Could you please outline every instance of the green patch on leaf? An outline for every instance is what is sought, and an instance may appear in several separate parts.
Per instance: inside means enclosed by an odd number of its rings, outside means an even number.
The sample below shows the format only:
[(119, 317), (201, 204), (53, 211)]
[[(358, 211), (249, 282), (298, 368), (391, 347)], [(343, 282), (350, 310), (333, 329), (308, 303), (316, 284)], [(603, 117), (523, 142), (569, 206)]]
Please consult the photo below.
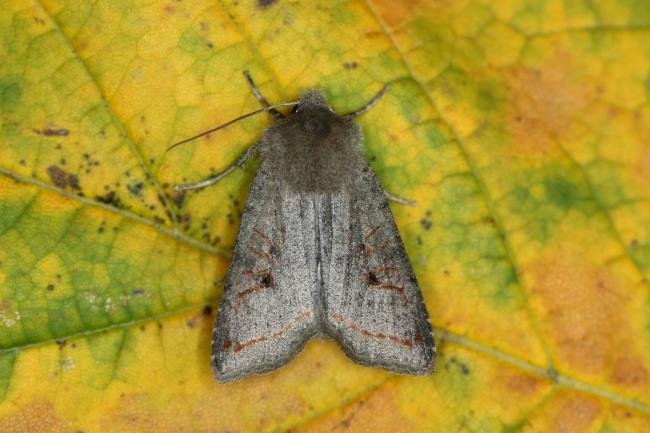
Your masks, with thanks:
[(516, 182), (516, 186), (507, 196), (508, 208), (510, 212), (522, 219), (520, 224), (526, 227), (532, 237), (542, 242), (546, 242), (554, 233), (555, 226), (563, 220), (569, 212), (576, 211), (588, 219), (600, 210), (580, 172), (576, 168), (553, 166), (549, 166), (539, 169), (531, 169), (521, 173)]

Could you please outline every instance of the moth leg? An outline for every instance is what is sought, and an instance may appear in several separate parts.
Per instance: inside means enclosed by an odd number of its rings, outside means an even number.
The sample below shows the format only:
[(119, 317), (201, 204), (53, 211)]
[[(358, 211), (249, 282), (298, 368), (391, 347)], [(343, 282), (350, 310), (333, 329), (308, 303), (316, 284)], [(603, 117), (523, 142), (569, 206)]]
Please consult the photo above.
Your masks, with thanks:
[(406, 199), (396, 195), (394, 195), (384, 190), (384, 193), (386, 197), (389, 201), (391, 201), (405, 205), (412, 206), (416, 206), (417, 202), (412, 200)]
[[(257, 87), (252, 78), (249, 72), (246, 69), (243, 73), (250, 87), (253, 94), (260, 103), (266, 108), (270, 107), (270, 105), (266, 98), (262, 95), (260, 91)], [(275, 119), (283, 118), (285, 115), (277, 110), (275, 109), (270, 109), (269, 112)]]
[[(390, 86), (387, 83), (365, 106), (353, 112), (349, 113), (344, 116), (350, 120), (353, 120), (361, 115), (365, 113), (375, 106), (384, 95), (390, 90)], [(406, 199), (390, 193), (384, 190), (384, 194), (388, 200), (405, 205), (415, 206), (416, 202), (411, 200)]]
[(379, 101), (390, 88), (391, 87), (387, 84), (364, 106), (357, 110), (343, 116), (350, 120), (354, 120), (361, 115), (364, 114), (376, 105)]
[(195, 189), (200, 189), (211, 185), (217, 182), (238, 168), (242, 167), (250, 158), (254, 156), (257, 151), (258, 145), (260, 143), (256, 143), (248, 148), (246, 152), (233, 164), (222, 171), (211, 176), (201, 181), (194, 183), (182, 185), (175, 185), (173, 190), (179, 191), (183, 191)]

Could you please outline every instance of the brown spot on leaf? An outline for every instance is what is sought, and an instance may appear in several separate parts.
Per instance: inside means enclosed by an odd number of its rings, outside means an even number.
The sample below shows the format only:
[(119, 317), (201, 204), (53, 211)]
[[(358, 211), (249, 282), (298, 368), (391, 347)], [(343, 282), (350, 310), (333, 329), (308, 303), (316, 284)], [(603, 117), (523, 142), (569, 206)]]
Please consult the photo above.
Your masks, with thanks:
[(198, 323), (198, 319), (200, 319), (196, 316), (193, 317), (186, 321), (188, 327), (192, 329), (196, 327)]
[(389, 432), (393, 433), (410, 432), (416, 430), (407, 417), (402, 415), (403, 411), (401, 404), (392, 384), (385, 384), (364, 399), (355, 401), (344, 408), (339, 415), (326, 417), (313, 422), (313, 431), (334, 432), (342, 432), (346, 431), (357, 432)]
[(141, 196), (141, 193), (144, 186), (144, 182), (136, 182), (127, 185), (127, 190), (128, 188), (129, 192), (135, 196)]
[(420, 220), (420, 224), (424, 230), (428, 230), (431, 229), (432, 225), (432, 222), (429, 220), (424, 218)]
[(535, 304), (539, 305), (544, 330), (549, 336), (549, 344), (558, 358), (558, 365), (566, 363), (569, 368), (592, 374), (606, 374), (611, 368), (612, 358), (616, 352), (629, 353), (633, 348), (634, 340), (630, 337), (633, 333), (627, 321), (625, 300), (622, 285), (606, 268), (586, 261), (582, 254), (565, 251), (550, 258), (543, 258), (524, 270), (524, 278), (532, 280), (532, 293)]
[(614, 361), (612, 372), (612, 382), (625, 386), (637, 386), (642, 385), (647, 386), (648, 378), (648, 372), (642, 360), (629, 354), (621, 354), (619, 358)]
[(554, 401), (553, 409), (557, 412), (550, 415), (553, 427), (550, 431), (561, 433), (588, 432), (593, 428), (603, 408), (600, 401), (597, 398), (581, 394), (565, 392), (558, 395)]
[(609, 410), (612, 425), (624, 425), (630, 429), (625, 431), (636, 432), (650, 432), (650, 415), (635, 411), (626, 406), (612, 405)]
[(201, 312), (195, 315), (188, 319), (186, 323), (189, 328), (195, 328), (202, 323), (208, 324), (210, 328), (212, 324), (210, 318), (212, 311), (212, 306), (206, 305), (201, 311)]
[(79, 186), (78, 177), (65, 171), (57, 166), (53, 165), (47, 168), (47, 173), (52, 183), (58, 187), (64, 189), (68, 187), (79, 190)]
[(639, 158), (638, 171), (641, 175), (641, 179), (645, 180), (650, 187), (650, 149), (647, 149), (641, 156), (640, 160)]
[(184, 230), (188, 230), (190, 228), (191, 222), (191, 214), (187, 213), (185, 214), (179, 215), (179, 221), (181, 225)]
[[(171, 195), (171, 196), (172, 201), (177, 205), (175, 206), (181, 207), (183, 203), (186, 196), (186, 192), (184, 191), (174, 191)], [(161, 196), (159, 199), (163, 202), (164, 202)]]
[(557, 51), (546, 63), (536, 68), (517, 66), (510, 69), (507, 76), (507, 83), (509, 91), (509, 110), (507, 122), (507, 129), (513, 141), (513, 153), (544, 153), (567, 131), (576, 115), (597, 96), (597, 86), (591, 81), (575, 77), (575, 71), (580, 69), (571, 53)]
[(134, 394), (121, 394), (120, 399), (115, 405), (107, 409), (101, 418), (97, 422), (98, 427), (97, 431), (105, 432), (109, 431), (132, 432), (143, 432), (164, 431), (166, 426), (163, 414), (150, 408), (152, 403), (150, 399), (146, 394), (140, 393)]
[(141, 298), (150, 297), (150, 296), (149, 292), (144, 289), (138, 288), (136, 288), (132, 290), (132, 295), (137, 298)]
[(406, 23), (414, 17), (422, 14), (422, 7), (435, 8), (431, 13), (436, 14), (436, 12), (449, 5), (454, 0), (405, 0), (400, 2), (396, 2), (389, 0), (374, 0), (372, 3), (376, 9), (380, 18), (389, 28), (394, 29), (399, 27), (403, 27)]
[(105, 194), (106, 195), (100, 196), (96, 196), (97, 200), (103, 203), (108, 204), (115, 206), (119, 206), (119, 199), (116, 195), (116, 191), (110, 191)]
[(64, 128), (54, 128), (48, 127), (46, 128), (41, 130), (37, 129), (33, 129), (34, 132), (41, 135), (47, 136), (64, 137), (69, 135), (69, 130), (68, 130)]
[(53, 433), (62, 433), (70, 431), (68, 423), (57, 414), (52, 404), (46, 401), (37, 400), (28, 402), (17, 406), (17, 410), (13, 411), (9, 411), (10, 414), (0, 418), (0, 432), (5, 433), (44, 432)]
[(526, 396), (524, 397), (532, 396), (538, 392), (546, 383), (538, 377), (525, 373), (509, 371), (509, 374), (503, 378), (503, 381), (510, 392), (520, 396)]
[(277, 0), (258, 0), (258, 7), (261, 9), (265, 9), (276, 3)]

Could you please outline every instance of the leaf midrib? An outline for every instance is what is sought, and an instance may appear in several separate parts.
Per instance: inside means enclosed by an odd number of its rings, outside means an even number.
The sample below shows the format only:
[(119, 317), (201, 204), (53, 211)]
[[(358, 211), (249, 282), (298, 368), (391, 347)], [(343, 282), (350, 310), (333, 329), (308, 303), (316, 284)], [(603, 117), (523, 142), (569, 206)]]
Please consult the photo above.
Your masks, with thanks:
[(200, 241), (195, 238), (188, 235), (175, 228), (169, 228), (159, 223), (127, 210), (119, 208), (70, 192), (58, 187), (44, 182), (34, 178), (20, 175), (3, 167), (0, 167), (0, 175), (3, 175), (17, 182), (38, 187), (41, 190), (46, 190), (79, 202), (87, 206), (97, 207), (102, 209), (119, 215), (124, 218), (153, 228), (160, 233), (168, 236), (176, 240), (192, 246), (206, 253), (229, 258), (232, 253), (228, 250), (218, 248)]

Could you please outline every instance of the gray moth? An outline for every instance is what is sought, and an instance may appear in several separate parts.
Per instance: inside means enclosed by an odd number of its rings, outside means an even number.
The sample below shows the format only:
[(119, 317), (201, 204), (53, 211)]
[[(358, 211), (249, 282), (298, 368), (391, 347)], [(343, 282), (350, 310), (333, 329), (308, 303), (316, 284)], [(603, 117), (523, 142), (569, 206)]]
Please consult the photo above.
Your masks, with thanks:
[[(387, 86), (365, 107), (343, 116), (335, 113), (320, 90), (305, 90), (297, 102), (270, 106), (253, 83), (249, 75), (245, 73), (254, 94), (266, 108), (256, 112), (269, 111), (276, 120), (235, 164), (203, 181), (193, 184), (176, 186), (177, 190), (201, 188), (213, 184), (257, 154), (261, 157), (260, 166), (250, 188), (214, 328), (211, 363), (218, 382), (227, 382), (277, 369), (290, 361), (312, 336), (327, 336), (336, 340), (350, 359), (362, 365), (378, 367), (400, 374), (423, 375), (432, 373), (435, 356), (435, 347), (428, 313), (388, 205), (388, 198), (363, 155), (363, 134), (355, 119), (370, 109), (386, 91)], [(293, 104), (293, 111), (286, 116), (274, 108)]]

